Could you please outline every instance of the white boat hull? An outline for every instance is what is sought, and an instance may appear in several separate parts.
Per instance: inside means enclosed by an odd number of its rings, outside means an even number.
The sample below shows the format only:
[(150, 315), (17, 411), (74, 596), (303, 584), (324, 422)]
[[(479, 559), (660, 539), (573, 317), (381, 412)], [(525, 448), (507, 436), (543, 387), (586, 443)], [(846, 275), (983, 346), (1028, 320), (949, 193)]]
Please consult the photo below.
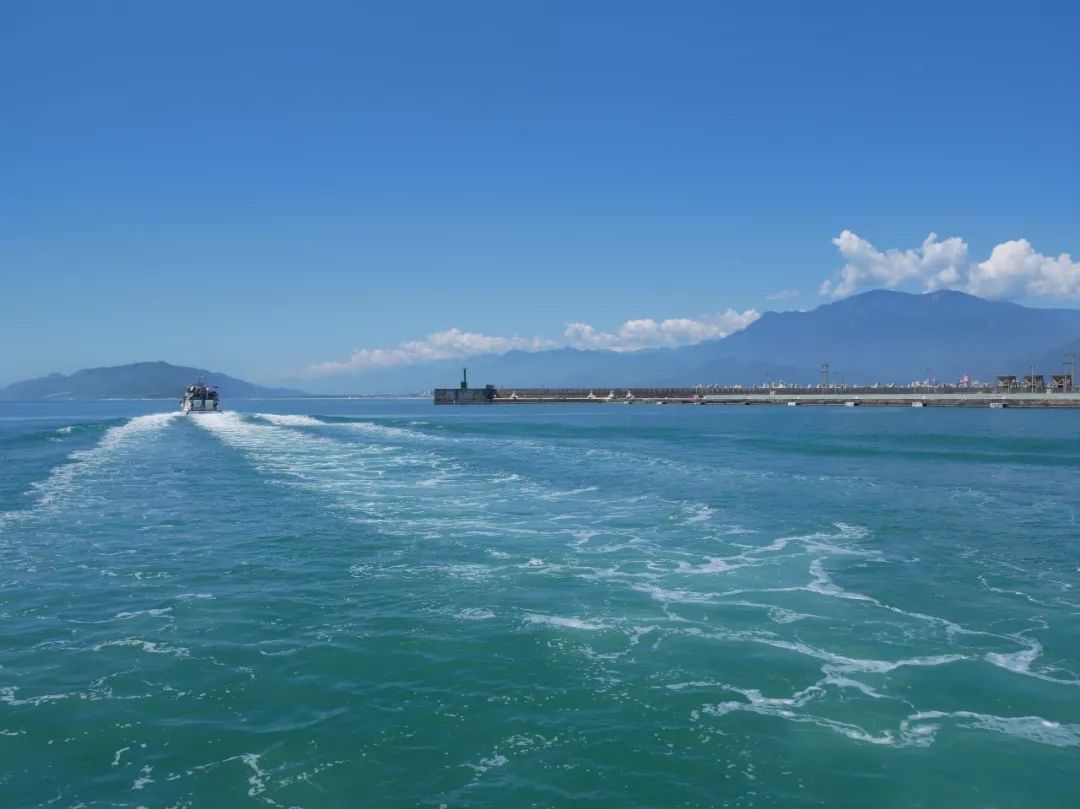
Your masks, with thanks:
[(220, 412), (220, 400), (216, 388), (207, 385), (205, 377), (200, 377), (199, 381), (195, 384), (187, 387), (180, 402), (181, 412), (185, 414), (200, 414)]

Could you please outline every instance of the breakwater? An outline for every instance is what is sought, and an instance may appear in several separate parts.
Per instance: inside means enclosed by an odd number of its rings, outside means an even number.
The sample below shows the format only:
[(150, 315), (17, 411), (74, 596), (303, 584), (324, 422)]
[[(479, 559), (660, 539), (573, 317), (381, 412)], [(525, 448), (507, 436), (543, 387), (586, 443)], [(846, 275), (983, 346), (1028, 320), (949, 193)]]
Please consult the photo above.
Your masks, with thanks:
[(477, 405), (576, 403), (581, 404), (665, 404), (812, 406), (1046, 408), (1080, 409), (1080, 393), (999, 391), (993, 389), (889, 388), (775, 389), (701, 388), (502, 388), (490, 385), (483, 388), (447, 388), (434, 390), (434, 404), (439, 405), (471, 404)]

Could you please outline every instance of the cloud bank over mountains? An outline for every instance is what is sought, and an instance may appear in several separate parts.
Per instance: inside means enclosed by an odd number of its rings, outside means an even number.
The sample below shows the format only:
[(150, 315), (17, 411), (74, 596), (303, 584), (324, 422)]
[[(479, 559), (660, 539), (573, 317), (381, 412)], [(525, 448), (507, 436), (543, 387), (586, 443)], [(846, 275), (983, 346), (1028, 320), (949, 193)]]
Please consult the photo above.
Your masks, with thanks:
[(601, 331), (586, 323), (571, 323), (564, 330), (562, 345), (585, 349), (605, 349), (617, 351), (629, 351), (643, 348), (674, 347), (693, 344), (710, 339), (719, 339), (744, 328), (761, 316), (755, 308), (740, 312), (730, 308), (725, 312), (696, 319), (680, 318), (666, 319), (658, 322), (651, 319), (628, 320), (612, 332)]
[(464, 331), (454, 328), (427, 335), (424, 339), (404, 342), (393, 348), (357, 349), (347, 360), (315, 364), (308, 369), (308, 375), (315, 376), (417, 364), (444, 359), (461, 358), (486, 354), (500, 354), (512, 350), (537, 351), (562, 348), (601, 349), (617, 351), (631, 351), (645, 348), (676, 347), (724, 337), (747, 326), (761, 316), (755, 308), (739, 312), (730, 308), (723, 312), (696, 318), (674, 318), (657, 321), (649, 318), (628, 320), (612, 331), (603, 331), (587, 323), (579, 322), (567, 324), (560, 339), (538, 337), (496, 336)]
[(1012, 299), (1031, 296), (1080, 299), (1080, 261), (1074, 261), (1068, 252), (1054, 257), (1037, 252), (1026, 239), (1006, 241), (994, 247), (988, 259), (977, 263), (969, 262), (967, 242), (957, 236), (939, 240), (937, 234), (931, 233), (918, 248), (880, 250), (867, 240), (848, 230), (832, 240), (846, 262), (835, 278), (823, 281), (819, 294), (840, 299), (863, 289), (879, 287), (893, 289), (908, 284), (919, 284), (926, 293), (942, 289), (953, 289), (990, 299)]
[[(882, 250), (848, 229), (832, 240), (845, 263), (835, 277), (820, 284), (819, 294), (839, 300), (869, 288), (917, 287), (926, 292), (957, 290), (992, 300), (1038, 297), (1080, 300), (1080, 261), (1074, 261), (1067, 252), (1055, 257), (1038, 253), (1026, 239), (1009, 240), (995, 246), (986, 260), (974, 263), (969, 257), (969, 246), (960, 236), (941, 239), (933, 232), (917, 248)], [(434, 361), (504, 353), (514, 350), (533, 352), (569, 348), (625, 352), (648, 348), (675, 348), (721, 338), (742, 330), (762, 316), (757, 309), (728, 310), (695, 318), (630, 319), (608, 332), (584, 321), (567, 324), (559, 338), (490, 335), (451, 328), (388, 348), (360, 348), (344, 360), (311, 365), (304, 376), (314, 377), (421, 364)], [(785, 301), (799, 296), (795, 289), (785, 289), (767, 296), (768, 301)]]
[(347, 360), (320, 363), (309, 367), (309, 373), (315, 376), (353, 371), (417, 364), (431, 361), (493, 353), (503, 353), (513, 350), (536, 351), (559, 347), (555, 342), (541, 338), (528, 338), (491, 336), (453, 328), (427, 335), (424, 339), (404, 342), (393, 348), (362, 348), (355, 351)]

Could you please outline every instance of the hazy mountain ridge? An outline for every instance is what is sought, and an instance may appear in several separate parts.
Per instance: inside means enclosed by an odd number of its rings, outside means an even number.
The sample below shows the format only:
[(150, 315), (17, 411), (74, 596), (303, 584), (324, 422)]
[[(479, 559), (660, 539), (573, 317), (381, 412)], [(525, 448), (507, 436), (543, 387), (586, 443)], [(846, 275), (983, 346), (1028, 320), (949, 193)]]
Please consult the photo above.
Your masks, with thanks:
[(218, 387), (223, 400), (231, 398), (270, 398), (306, 395), (301, 391), (288, 388), (274, 388), (261, 386), (220, 373), (197, 368), (177, 366), (158, 361), (79, 370), (69, 375), (56, 373), (43, 377), (15, 383), (0, 389), (0, 399), (12, 400), (69, 399), (97, 399), (180, 398), (186, 386), (196, 381), (199, 376), (205, 375), (209, 384)]
[(1038, 373), (1060, 372), (1064, 360), (1062, 347), (1080, 338), (1080, 310), (1032, 308), (1009, 302), (990, 301), (950, 290), (918, 295), (877, 289), (805, 312), (768, 313), (748, 328), (716, 343), (718, 350), (749, 362), (776, 361), (798, 368), (797, 382), (813, 382), (819, 377), (821, 362), (829, 362), (832, 375), (844, 375), (849, 381), (902, 383), (931, 376), (942, 381), (955, 381), (965, 374), (991, 381), (997, 374), (1027, 372), (1033, 362)]
[(1065, 350), (1075, 350), (1080, 338), (1080, 310), (1035, 308), (1008, 302), (991, 301), (954, 291), (916, 294), (876, 289), (806, 311), (768, 312), (745, 329), (722, 339), (679, 348), (621, 352), (567, 348), (537, 352), (520, 351), (361, 372), (309, 381), (311, 386), (331, 392), (404, 391), (453, 386), (460, 380), (461, 366), (468, 366), (471, 385), (596, 387), (634, 385), (759, 384), (769, 378), (800, 384), (817, 383), (822, 362), (829, 362), (831, 378), (862, 383), (905, 383), (930, 376), (940, 381), (958, 381), (964, 374), (990, 382), (999, 373), (1027, 374), (1034, 363), (1039, 374), (1061, 373)]
[[(683, 347), (622, 352), (568, 348), (536, 352), (519, 351), (357, 372), (294, 382), (319, 394), (415, 392), (458, 384), (462, 366), (468, 366), (470, 385), (496, 384), (502, 387), (590, 387), (760, 384), (770, 378), (800, 385), (819, 382), (822, 362), (829, 362), (831, 378), (852, 383), (905, 383), (930, 376), (942, 382), (957, 381), (965, 374), (989, 382), (998, 374), (1026, 374), (1034, 364), (1037, 374), (1061, 373), (1066, 352), (1080, 352), (1080, 310), (1033, 308), (1014, 303), (990, 301), (950, 290), (920, 295), (878, 289), (805, 311), (768, 312), (748, 327), (725, 338)], [(185, 386), (202, 374), (220, 388), (223, 399), (304, 396), (301, 390), (260, 386), (223, 374), (158, 361), (62, 373), (16, 383), (0, 389), (0, 399), (179, 398)]]

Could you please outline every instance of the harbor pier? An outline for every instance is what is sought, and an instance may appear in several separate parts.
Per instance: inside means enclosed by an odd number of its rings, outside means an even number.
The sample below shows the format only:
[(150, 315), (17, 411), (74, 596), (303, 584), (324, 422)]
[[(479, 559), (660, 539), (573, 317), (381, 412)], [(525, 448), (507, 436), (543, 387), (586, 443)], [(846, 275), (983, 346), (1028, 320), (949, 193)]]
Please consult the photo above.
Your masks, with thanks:
[(1049, 388), (1034, 391), (1014, 390), (1004, 391), (989, 387), (964, 389), (935, 387), (773, 388), (722, 388), (718, 387), (656, 388), (629, 387), (611, 388), (505, 388), (488, 385), (482, 388), (443, 388), (434, 390), (435, 405), (604, 404), (772, 405), (777, 406), (912, 407), (1080, 409), (1080, 393), (1074, 391), (1062, 392)]

